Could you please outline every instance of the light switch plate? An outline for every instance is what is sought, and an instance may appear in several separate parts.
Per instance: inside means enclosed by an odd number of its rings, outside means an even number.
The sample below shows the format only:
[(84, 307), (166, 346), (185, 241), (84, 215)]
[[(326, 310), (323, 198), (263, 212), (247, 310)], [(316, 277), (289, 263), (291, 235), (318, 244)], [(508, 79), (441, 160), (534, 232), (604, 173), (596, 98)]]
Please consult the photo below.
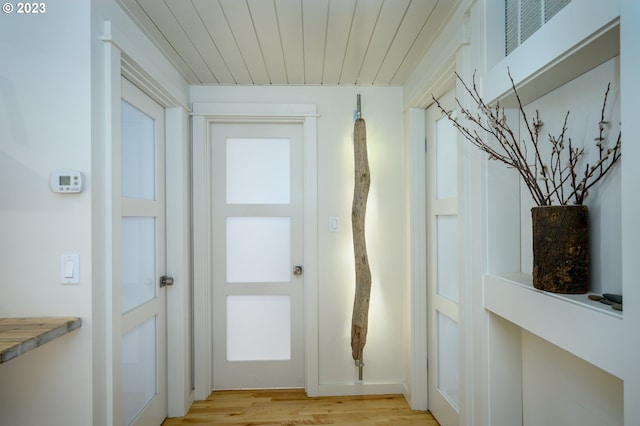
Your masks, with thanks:
[(61, 284), (79, 284), (79, 254), (63, 254), (61, 257)]
[(338, 232), (339, 228), (339, 218), (336, 216), (329, 216), (329, 231), (332, 232)]

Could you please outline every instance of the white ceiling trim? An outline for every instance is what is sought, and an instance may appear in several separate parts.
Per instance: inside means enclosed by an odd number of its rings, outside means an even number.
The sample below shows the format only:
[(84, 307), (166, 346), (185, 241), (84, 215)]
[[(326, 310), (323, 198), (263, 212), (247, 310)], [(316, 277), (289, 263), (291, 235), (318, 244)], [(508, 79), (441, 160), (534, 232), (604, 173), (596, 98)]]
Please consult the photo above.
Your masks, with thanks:
[(288, 118), (319, 117), (316, 104), (271, 104), (249, 103), (193, 103), (191, 116), (224, 117), (260, 117), (265, 118), (269, 117)]

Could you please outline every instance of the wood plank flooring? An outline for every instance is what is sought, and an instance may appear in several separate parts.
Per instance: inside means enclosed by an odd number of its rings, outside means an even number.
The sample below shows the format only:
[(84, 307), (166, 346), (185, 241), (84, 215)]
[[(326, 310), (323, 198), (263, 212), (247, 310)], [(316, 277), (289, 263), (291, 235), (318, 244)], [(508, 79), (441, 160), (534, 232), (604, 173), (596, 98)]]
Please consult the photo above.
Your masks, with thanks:
[(412, 411), (402, 395), (380, 395), (308, 398), (303, 390), (288, 390), (230, 391), (215, 391), (207, 400), (195, 402), (186, 417), (165, 420), (162, 426), (183, 425), (252, 426), (269, 426), (278, 425), (285, 426), (308, 425), (370, 426), (388, 425), (401, 426), (438, 426), (437, 422), (429, 412)]

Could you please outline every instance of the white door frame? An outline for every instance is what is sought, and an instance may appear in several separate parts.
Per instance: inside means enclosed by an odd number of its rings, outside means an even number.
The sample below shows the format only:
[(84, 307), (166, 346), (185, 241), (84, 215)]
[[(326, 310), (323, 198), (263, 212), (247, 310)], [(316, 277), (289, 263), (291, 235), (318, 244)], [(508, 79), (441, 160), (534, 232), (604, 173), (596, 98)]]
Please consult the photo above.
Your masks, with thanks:
[(255, 123), (298, 123), (303, 125), (304, 197), (304, 261), (305, 273), (304, 302), (305, 390), (309, 396), (318, 396), (318, 328), (317, 191), (317, 110), (316, 104), (258, 104), (194, 103), (192, 124), (193, 222), (193, 249), (195, 372), (195, 400), (207, 399), (212, 389), (212, 324), (211, 287), (212, 283), (210, 262), (211, 256), (211, 199), (210, 140), (209, 129), (211, 123), (227, 123), (241, 121)]
[(192, 404), (190, 348), (191, 344), (190, 297), (191, 285), (190, 250), (190, 199), (188, 125), (188, 106), (159, 79), (154, 78), (134, 57), (138, 58), (145, 54), (123, 33), (115, 30), (109, 21), (104, 21), (102, 40), (105, 54), (104, 80), (105, 114), (104, 118), (105, 146), (105, 219), (107, 228), (105, 234), (105, 298), (103, 307), (105, 319), (104, 330), (104, 345), (104, 402), (105, 424), (114, 424), (113, 417), (115, 402), (113, 396), (113, 361), (114, 341), (118, 334), (114, 329), (113, 294), (114, 277), (112, 273), (114, 262), (114, 241), (113, 224), (119, 214), (119, 199), (114, 198), (113, 174), (115, 169), (113, 148), (119, 145), (120, 127), (121, 75), (126, 77), (153, 99), (165, 108), (165, 144), (166, 158), (171, 158), (171, 167), (165, 167), (166, 183), (165, 193), (166, 211), (166, 273), (174, 278), (174, 285), (167, 290), (167, 347), (183, 349), (167, 351), (167, 408), (169, 417), (184, 416)]
[(409, 226), (410, 320), (410, 379), (405, 396), (412, 409), (419, 410), (428, 410), (428, 403), (427, 308), (427, 273), (426, 260), (427, 256), (426, 205), (426, 193), (425, 189), (426, 175), (426, 116), (424, 108), (410, 108), (407, 112), (406, 124), (408, 137), (407, 146), (409, 213)]

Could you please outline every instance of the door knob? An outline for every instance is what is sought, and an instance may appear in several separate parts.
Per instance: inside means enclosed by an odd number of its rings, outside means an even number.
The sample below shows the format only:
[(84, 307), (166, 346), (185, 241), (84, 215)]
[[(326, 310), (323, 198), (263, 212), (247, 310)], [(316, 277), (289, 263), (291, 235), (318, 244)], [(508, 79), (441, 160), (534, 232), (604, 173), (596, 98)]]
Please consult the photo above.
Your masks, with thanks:
[(168, 285), (170, 286), (173, 285), (174, 281), (173, 277), (166, 276), (162, 276), (160, 279), (160, 288), (164, 287)]
[(297, 266), (294, 266), (293, 273), (295, 276), (299, 276), (302, 275), (303, 271), (303, 267), (299, 265), (295, 265)]

